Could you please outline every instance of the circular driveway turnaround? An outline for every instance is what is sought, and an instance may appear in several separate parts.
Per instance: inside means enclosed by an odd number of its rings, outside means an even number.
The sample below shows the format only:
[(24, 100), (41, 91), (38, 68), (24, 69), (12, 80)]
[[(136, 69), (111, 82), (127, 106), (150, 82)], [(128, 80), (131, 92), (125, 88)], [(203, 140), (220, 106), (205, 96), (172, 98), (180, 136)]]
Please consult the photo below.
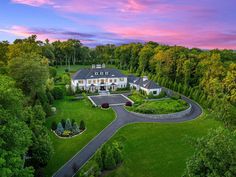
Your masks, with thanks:
[(116, 113), (116, 119), (111, 123), (101, 132), (95, 137), (81, 150), (76, 154), (63, 166), (56, 172), (54, 173), (53, 177), (70, 177), (75, 175), (76, 171), (78, 171), (93, 155), (101, 146), (102, 145), (106, 142), (122, 127), (130, 123), (149, 122), (182, 122), (192, 120), (199, 116), (202, 112), (202, 110), (200, 106), (196, 103), (188, 98), (183, 96), (182, 99), (192, 105), (192, 109), (190, 113), (189, 114), (182, 117), (176, 118), (154, 119), (140, 117), (129, 112), (125, 110), (123, 106), (112, 106), (113, 109)]

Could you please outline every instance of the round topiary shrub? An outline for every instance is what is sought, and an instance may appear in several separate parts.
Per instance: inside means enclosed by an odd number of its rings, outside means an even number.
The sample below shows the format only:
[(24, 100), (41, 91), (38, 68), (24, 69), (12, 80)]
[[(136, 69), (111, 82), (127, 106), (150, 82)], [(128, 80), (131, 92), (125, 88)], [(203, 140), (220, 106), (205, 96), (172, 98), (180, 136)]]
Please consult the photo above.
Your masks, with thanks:
[(105, 108), (109, 108), (109, 103), (103, 103), (101, 106), (101, 107), (107, 109)]
[(132, 106), (132, 102), (131, 101), (127, 101), (125, 105), (126, 106)]

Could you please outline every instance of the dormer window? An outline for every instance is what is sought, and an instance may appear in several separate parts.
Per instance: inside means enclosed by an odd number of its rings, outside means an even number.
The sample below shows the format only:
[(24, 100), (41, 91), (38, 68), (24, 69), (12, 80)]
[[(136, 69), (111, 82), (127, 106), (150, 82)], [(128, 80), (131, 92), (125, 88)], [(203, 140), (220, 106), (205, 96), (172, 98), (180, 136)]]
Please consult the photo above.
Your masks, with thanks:
[(100, 72), (100, 75), (103, 75), (103, 72)]
[(105, 75), (108, 75), (108, 72), (105, 72)]
[(95, 72), (95, 75), (98, 75), (98, 72)]

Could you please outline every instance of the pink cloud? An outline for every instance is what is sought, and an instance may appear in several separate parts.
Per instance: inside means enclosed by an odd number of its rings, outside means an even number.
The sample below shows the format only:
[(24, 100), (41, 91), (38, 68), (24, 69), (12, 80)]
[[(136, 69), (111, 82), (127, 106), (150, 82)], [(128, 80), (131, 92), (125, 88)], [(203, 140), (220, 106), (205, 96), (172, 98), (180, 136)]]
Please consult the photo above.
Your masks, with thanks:
[(22, 4), (28, 5), (31, 6), (35, 6), (38, 7), (36, 6), (49, 5), (53, 5), (53, 1), (51, 0), (12, 0), (13, 3)]
[(46, 39), (50, 39), (50, 41), (55, 41), (60, 39), (61, 38), (56, 38), (51, 35), (46, 34), (42, 33), (37, 33), (33, 31), (32, 32), (29, 28), (22, 26), (18, 26), (16, 25), (9, 28), (1, 29), (0, 28), (0, 32), (3, 32), (8, 33), (14, 35), (18, 37), (23, 37), (25, 38), (30, 36), (31, 35), (37, 35), (37, 38), (40, 40), (44, 41)]

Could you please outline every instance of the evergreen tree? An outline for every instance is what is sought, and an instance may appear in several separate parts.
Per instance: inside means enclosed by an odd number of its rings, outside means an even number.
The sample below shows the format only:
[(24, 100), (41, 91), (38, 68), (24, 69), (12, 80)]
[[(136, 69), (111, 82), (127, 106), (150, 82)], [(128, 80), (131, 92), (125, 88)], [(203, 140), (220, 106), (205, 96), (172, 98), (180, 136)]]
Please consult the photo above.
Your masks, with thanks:
[(109, 170), (111, 170), (115, 168), (116, 167), (116, 163), (114, 157), (113, 158), (113, 153), (111, 148), (107, 148), (107, 151), (105, 155), (104, 162), (104, 169)]
[(57, 129), (57, 125), (55, 121), (53, 121), (51, 125), (51, 129), (55, 131)]
[(61, 135), (64, 131), (64, 129), (61, 122), (59, 122), (57, 126), (56, 133), (57, 131), (57, 134)]
[(72, 132), (75, 134), (79, 133), (80, 131), (79, 127), (75, 121), (72, 128)]
[(178, 85), (178, 93), (182, 93), (182, 84), (180, 82)]
[(117, 165), (121, 163), (123, 159), (121, 151), (118, 147), (113, 147), (113, 154), (116, 164)]
[(95, 155), (95, 160), (97, 163), (101, 171), (102, 169), (103, 171), (103, 162), (101, 152), (101, 150), (98, 150)]
[(67, 119), (65, 125), (65, 130), (73, 131), (72, 130), (72, 125), (70, 119)]
[(63, 127), (64, 129), (65, 127), (66, 121), (67, 120), (63, 119), (62, 118), (61, 123)]
[(85, 130), (85, 122), (82, 120), (80, 121), (80, 125), (79, 129), (81, 130)]

